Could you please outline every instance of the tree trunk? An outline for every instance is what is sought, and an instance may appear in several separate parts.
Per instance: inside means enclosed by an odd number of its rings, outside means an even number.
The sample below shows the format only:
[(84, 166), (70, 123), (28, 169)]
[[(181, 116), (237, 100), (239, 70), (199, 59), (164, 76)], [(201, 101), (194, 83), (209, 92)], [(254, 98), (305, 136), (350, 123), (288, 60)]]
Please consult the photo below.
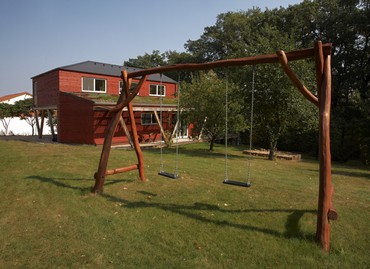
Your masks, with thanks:
[(215, 141), (215, 137), (212, 137), (210, 142), (210, 146), (209, 150), (212, 151), (213, 151)]
[(270, 149), (269, 153), (268, 160), (274, 160), (275, 158), (275, 153), (277, 144), (277, 140), (273, 140), (275, 141), (270, 141)]
[(275, 149), (274, 148), (270, 148), (268, 159), (269, 160), (274, 160), (275, 153)]

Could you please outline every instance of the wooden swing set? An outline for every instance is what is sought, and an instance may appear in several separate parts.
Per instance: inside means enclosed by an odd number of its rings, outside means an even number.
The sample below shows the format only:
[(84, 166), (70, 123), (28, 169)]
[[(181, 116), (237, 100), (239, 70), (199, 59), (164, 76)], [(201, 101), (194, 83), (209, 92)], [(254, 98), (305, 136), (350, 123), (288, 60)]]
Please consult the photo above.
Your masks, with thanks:
[[(320, 41), (316, 41), (313, 48), (298, 50), (285, 53), (282, 49), (273, 54), (260, 55), (242, 58), (230, 59), (198, 64), (182, 64), (163, 66), (127, 73), (126, 69), (122, 73), (122, 77), (124, 85), (124, 89), (121, 93), (115, 107), (110, 110), (112, 117), (107, 129), (99, 163), (98, 170), (95, 174), (95, 184), (92, 191), (94, 193), (102, 193), (106, 176), (130, 171), (138, 169), (141, 182), (147, 181), (144, 171), (144, 161), (142, 152), (140, 147), (134, 115), (132, 101), (150, 74), (162, 73), (186, 70), (190, 71), (211, 69), (223, 67), (279, 63), (291, 81), (306, 99), (319, 108), (319, 180), (318, 211), (316, 233), (316, 239), (325, 252), (330, 250), (330, 220), (336, 220), (338, 216), (332, 204), (332, 198), (334, 191), (331, 180), (330, 124), (331, 96), (331, 52), (332, 46), (330, 43), (324, 44)], [(137, 157), (138, 163), (124, 167), (107, 170), (107, 166), (113, 137), (118, 124), (119, 124), (122, 112), (126, 106), (128, 109), (132, 132), (133, 144)], [(289, 61), (304, 60), (302, 59), (314, 58), (316, 73), (317, 96), (313, 95), (303, 84), (295, 74), (289, 65)], [(139, 82), (131, 92), (130, 90), (132, 78), (140, 78)]]

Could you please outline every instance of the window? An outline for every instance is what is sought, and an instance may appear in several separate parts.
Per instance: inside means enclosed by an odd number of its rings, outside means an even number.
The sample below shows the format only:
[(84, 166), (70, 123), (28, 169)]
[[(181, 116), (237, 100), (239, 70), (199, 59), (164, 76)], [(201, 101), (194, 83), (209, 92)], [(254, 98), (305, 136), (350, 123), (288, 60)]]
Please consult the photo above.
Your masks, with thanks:
[(102, 79), (98, 79), (94, 78), (83, 77), (82, 80), (82, 91), (99, 92), (106, 92), (106, 80)]
[(154, 113), (142, 113), (141, 116), (141, 125), (155, 125), (157, 123), (156, 120)]
[[(138, 82), (133, 82), (131, 83), (130, 92), (131, 92), (135, 89), (138, 84)], [(121, 93), (123, 88), (123, 83), (122, 79), (119, 83), (119, 93)], [(139, 95), (140, 91), (139, 93), (136, 95)]]
[(165, 96), (165, 91), (166, 89), (164, 85), (159, 85), (151, 84), (150, 86), (150, 90), (149, 94), (152, 96)]

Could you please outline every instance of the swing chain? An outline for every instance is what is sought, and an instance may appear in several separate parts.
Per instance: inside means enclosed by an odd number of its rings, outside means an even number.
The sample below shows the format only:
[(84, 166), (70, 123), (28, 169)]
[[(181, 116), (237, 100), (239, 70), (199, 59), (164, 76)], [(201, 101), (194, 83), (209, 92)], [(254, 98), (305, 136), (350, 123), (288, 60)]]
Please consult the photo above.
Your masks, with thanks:
[(249, 150), (248, 168), (248, 172), (247, 183), (250, 184), (251, 172), (252, 149), (253, 143), (253, 129), (254, 111), (254, 100), (255, 82), (255, 67), (253, 64), (252, 71), (252, 78), (251, 97), (251, 103), (250, 122), (250, 131)]

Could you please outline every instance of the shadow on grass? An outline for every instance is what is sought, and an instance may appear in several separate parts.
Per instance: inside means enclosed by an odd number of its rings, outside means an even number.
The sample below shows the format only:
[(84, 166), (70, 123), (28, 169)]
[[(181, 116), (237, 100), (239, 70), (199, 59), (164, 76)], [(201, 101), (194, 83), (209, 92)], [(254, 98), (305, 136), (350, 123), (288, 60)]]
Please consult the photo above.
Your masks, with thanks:
[[(315, 237), (314, 234), (305, 233), (301, 231), (299, 222), (305, 213), (316, 214), (317, 210), (305, 210), (283, 209), (256, 209), (234, 210), (225, 209), (215, 205), (200, 203), (195, 203), (192, 205), (184, 205), (168, 204), (148, 202), (143, 201), (137, 202), (131, 202), (124, 199), (103, 193), (102, 196), (108, 199), (108, 200), (122, 204), (123, 207), (132, 209), (143, 208), (157, 208), (174, 213), (209, 224), (221, 226), (225, 226), (239, 229), (259, 232), (279, 237), (294, 238), (315, 241)], [(215, 211), (225, 213), (290, 213), (285, 224), (285, 232), (281, 233), (275, 230), (244, 224), (235, 223), (225, 220), (217, 220), (208, 218), (196, 212), (197, 211)]]
[[(75, 179), (55, 178), (48, 178), (40, 176), (30, 176), (26, 177), (26, 179), (35, 180), (37, 180), (44, 183), (49, 183), (54, 185), (58, 187), (61, 187), (79, 191), (82, 193), (86, 193), (90, 192), (92, 188), (91, 186), (87, 187), (72, 186), (72, 185), (66, 183), (65, 181), (87, 181), (91, 183), (93, 183), (93, 179)], [(105, 185), (104, 183), (105, 186), (110, 185), (111, 185), (123, 182), (131, 182), (131, 180), (106, 180)]]
[[(332, 175), (344, 176), (345, 177), (359, 178), (370, 179), (370, 172), (366, 171), (345, 171), (333, 168), (331, 172)], [(317, 172), (318, 175), (319, 170), (309, 169), (308, 170), (308, 171)], [(364, 168), (355, 168), (358, 170), (362, 170)]]
[(350, 171), (346, 171), (334, 169), (333, 168), (332, 173), (333, 175), (337, 175), (349, 177), (355, 177), (364, 178), (370, 180), (370, 173), (362, 172), (358, 171), (356, 172)]
[[(134, 202), (118, 197), (103, 193), (100, 195), (110, 201), (121, 204), (124, 207), (129, 209), (148, 208), (155, 208), (181, 215), (204, 223), (216, 225), (224, 227), (230, 227), (242, 230), (254, 231), (279, 237), (294, 238), (314, 241), (314, 235), (305, 233), (300, 228), (300, 220), (305, 213), (316, 214), (316, 210), (279, 209), (243, 209), (235, 210), (222, 208), (217, 205), (197, 202), (191, 205), (181, 205), (165, 203), (148, 202), (144, 201)], [(285, 226), (285, 231), (284, 233), (271, 229), (237, 223), (226, 220), (219, 220), (208, 217), (201, 214), (201, 211), (217, 212), (230, 214), (245, 213), (289, 213)], [(39, 180), (40, 182), (52, 184), (59, 187), (75, 190), (85, 193), (90, 191), (92, 187), (78, 187), (65, 183), (66, 179), (51, 178), (47, 178), (39, 176), (30, 176), (26, 179)], [(107, 180), (106, 185), (116, 184), (122, 182), (127, 182), (130, 180)], [(154, 197), (158, 194), (144, 191), (137, 191), (146, 196)], [(77, 181), (92, 181), (85, 179), (71, 179)]]

